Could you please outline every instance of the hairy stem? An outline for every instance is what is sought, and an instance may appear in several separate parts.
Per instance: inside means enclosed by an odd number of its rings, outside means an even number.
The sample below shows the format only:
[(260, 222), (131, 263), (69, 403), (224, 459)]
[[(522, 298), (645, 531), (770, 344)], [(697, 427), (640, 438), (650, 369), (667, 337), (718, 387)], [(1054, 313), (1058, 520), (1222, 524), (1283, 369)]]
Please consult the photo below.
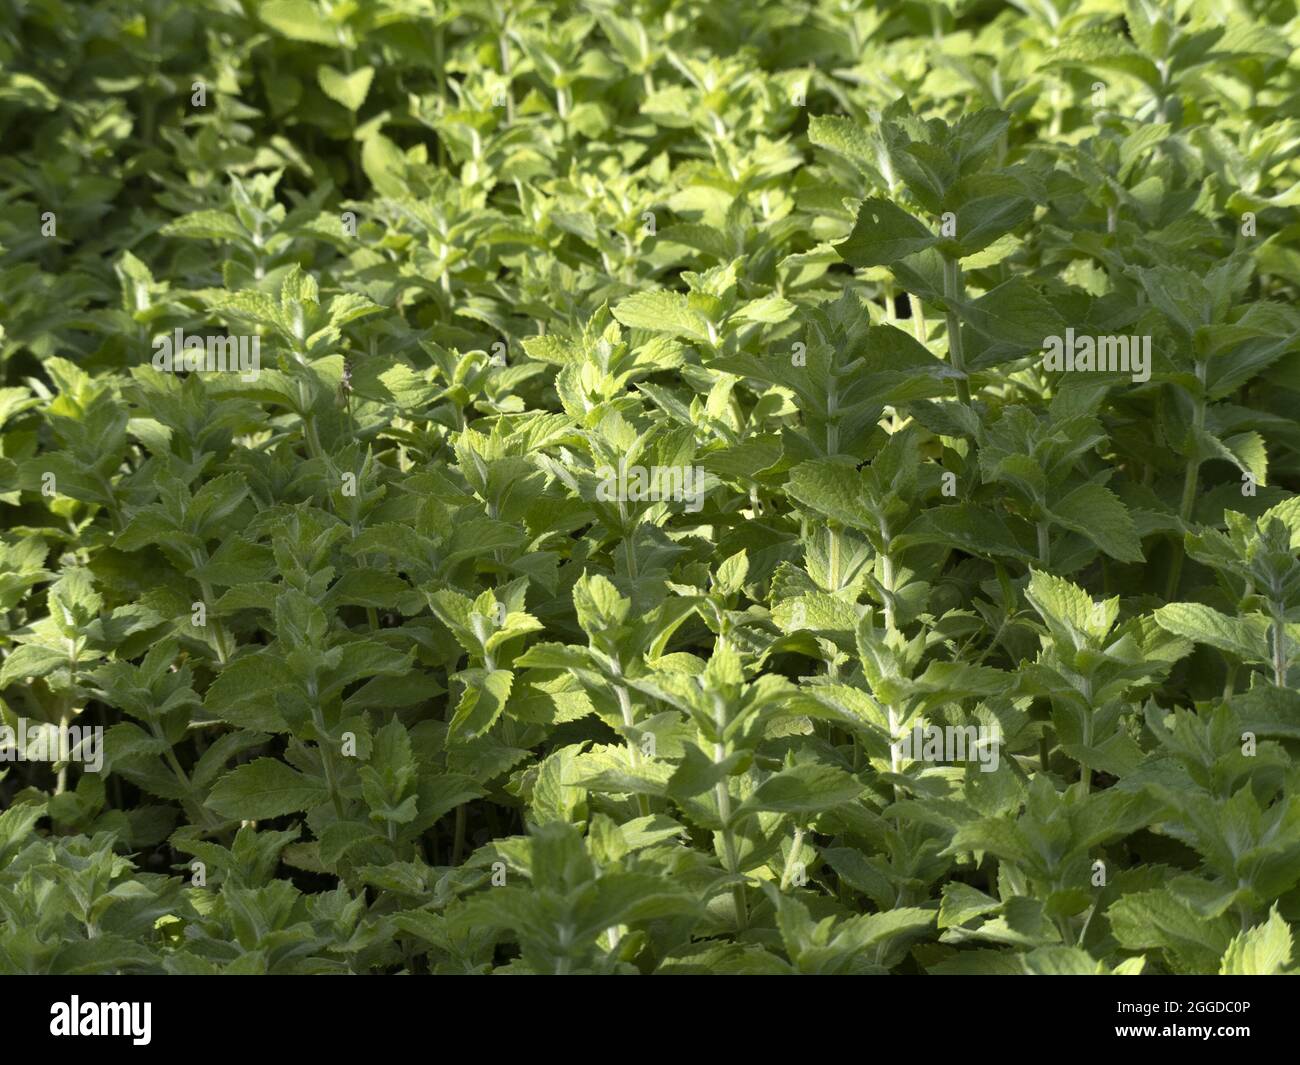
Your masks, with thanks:
[(789, 886), (795, 863), (803, 842), (804, 832), (803, 827), (797, 827), (795, 831), (792, 846), (785, 862), (779, 887), (784, 890)]
[(966, 378), (959, 317), (954, 305), (964, 297), (964, 282), (960, 263), (956, 258), (944, 260), (944, 295), (949, 304), (946, 314), (946, 318), (950, 361), (954, 370), (962, 375), (956, 381), (957, 398), (966, 405), (970, 405), (971, 399), (969, 384)]
[(895, 580), (894, 563), (893, 559), (889, 552), (891, 537), (887, 527), (882, 523), (880, 530), (883, 542), (880, 556), (881, 568), (881, 583), (885, 593), (884, 598), (884, 617), (887, 632), (892, 632), (896, 630), (894, 603)]
[[(619, 684), (614, 687), (624, 726), (629, 733), (627, 738), (630, 762), (635, 769), (641, 766), (641, 753), (630, 734), (634, 727), (634, 717), (629, 692), (624, 685)], [(651, 812), (648, 796), (639, 792), (636, 797), (639, 812), (641, 816), (649, 816)]]
[(1286, 685), (1287, 666), (1285, 620), (1282, 604), (1278, 599), (1271, 602), (1272, 622), (1273, 668), (1275, 685), (1280, 688)]
[[(721, 837), (724, 861), (728, 873), (734, 876), (739, 875), (739, 862), (731, 820), (731, 801), (728, 781), (726, 776), (715, 785), (715, 793), (721, 825)], [(748, 918), (744, 882), (736, 882), (732, 887), (738, 932), (747, 928)], [(726, 706), (721, 696), (714, 695), (714, 722), (719, 737), (723, 734), (727, 721)], [(720, 737), (714, 744), (714, 764), (721, 764), (728, 756), (725, 744)]]
[(341, 821), (346, 816), (335, 776), (334, 754), (329, 745), (330, 741), (320, 705), (315, 683), (309, 684), (309, 697), (311, 701), (311, 710), (313, 723), (320, 738), (318, 744), (328, 791), (337, 816)]

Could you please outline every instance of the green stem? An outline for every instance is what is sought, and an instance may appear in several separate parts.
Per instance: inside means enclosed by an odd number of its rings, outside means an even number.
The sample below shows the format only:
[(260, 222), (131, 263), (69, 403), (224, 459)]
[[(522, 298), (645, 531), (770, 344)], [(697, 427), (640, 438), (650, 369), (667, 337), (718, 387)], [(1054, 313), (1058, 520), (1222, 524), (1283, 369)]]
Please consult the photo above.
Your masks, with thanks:
[(780, 885), (781, 890), (785, 890), (789, 885), (795, 862), (803, 842), (804, 832), (803, 827), (796, 827), (793, 843), (783, 869)]
[(309, 687), (309, 696), (312, 706), (311, 713), (319, 738), (318, 746), (321, 754), (322, 763), (328, 791), (337, 816), (342, 821), (345, 816), (341, 796), (338, 790), (334, 772), (333, 751), (329, 748), (330, 741), (319, 702), (314, 681)]
[(636, 580), (639, 575), (632, 541), (635, 533), (635, 524), (629, 527), (627, 510), (625, 502), (621, 499), (617, 502), (620, 522), (620, 532), (629, 579)]
[[(1180, 524), (1185, 525), (1190, 522), (1194, 508), (1201, 460), (1194, 455), (1187, 459), (1179, 511)], [(1181, 533), (1175, 544), (1165, 595), (1165, 600), (1173, 600), (1177, 592), (1184, 560), (1184, 542)], [(1206, 402), (1203, 394), (1196, 398), (1193, 415), (1193, 426), (1199, 430), (1204, 426), (1206, 411)], [(1196, 370), (1198, 378), (1204, 386), (1206, 372), (1205, 363), (1197, 361)], [(1194, 442), (1194, 446), (1199, 446), (1198, 442)]]
[[(887, 710), (890, 739), (890, 769), (892, 774), (901, 775), (901, 753), (899, 746), (903, 738), (897, 735), (899, 719), (896, 709), (891, 703)], [(900, 798), (898, 783), (891, 784), (894, 803), (898, 802)], [(913, 751), (914, 759), (917, 753)]]
[(635, 581), (638, 577), (638, 570), (634, 548), (631, 533), (623, 541), (624, 552), (629, 578)]
[[(1083, 720), (1084, 731), (1083, 744), (1086, 749), (1092, 747), (1093, 741), (1093, 732), (1094, 696), (1091, 678), (1085, 677), (1083, 684), (1083, 695), (1086, 706), (1086, 713)], [(1090, 794), (1092, 781), (1092, 772), (1090, 766), (1085, 763), (1080, 763), (1081, 782), (1084, 795)]]
[(1073, 947), (1076, 943), (1076, 937), (1068, 918), (1059, 915), (1056, 919), (1056, 924), (1062, 938), (1063, 943), (1069, 947)]
[(884, 616), (887, 633), (896, 630), (894, 603), (895, 579), (893, 559), (889, 553), (889, 549), (891, 537), (886, 526), (882, 522), (881, 531), (883, 543), (883, 549), (880, 555), (881, 567), (881, 582), (885, 592), (884, 601)]
[(99, 472), (95, 471), (96, 479), (108, 498), (107, 506), (114, 532), (120, 532), (123, 527), (120, 510), (109, 481)]
[(959, 317), (954, 305), (964, 298), (964, 281), (959, 260), (947, 257), (944, 262), (944, 296), (948, 304), (946, 319), (950, 361), (954, 370), (963, 375), (956, 380), (956, 389), (958, 400), (969, 406), (971, 402), (969, 384), (966, 378)]
[(1227, 667), (1222, 699), (1227, 700), (1235, 693), (1235, 681), (1239, 666), (1238, 662), (1230, 662)]
[(909, 293), (908, 297), (914, 333), (917, 341), (923, 345), (926, 343), (926, 331), (921, 302), (915, 293)]
[(1271, 603), (1273, 624), (1273, 660), (1274, 682), (1277, 687), (1281, 688), (1285, 686), (1287, 670), (1285, 622), (1282, 605), (1279, 601), (1275, 600)]
[[(223, 666), (229, 661), (231, 654), (226, 638), (225, 628), (218, 619), (214, 618), (210, 620), (213, 626), (213, 641), (219, 664)], [(196, 578), (200, 587), (205, 610), (214, 610), (216, 597), (211, 585), (206, 579)], [(191, 562), (197, 570), (207, 564), (206, 552), (196, 549), (191, 552)]]
[[(731, 803), (728, 782), (725, 777), (715, 785), (715, 794), (722, 828), (721, 833), (724, 859), (728, 873), (734, 876), (739, 874), (739, 862), (731, 820)], [(742, 931), (747, 928), (748, 918), (744, 882), (737, 882), (731, 887), (736, 914), (737, 930)], [(714, 716), (717, 733), (721, 738), (727, 723), (725, 702), (720, 695), (714, 695)], [(727, 759), (726, 745), (720, 739), (714, 743), (714, 762), (720, 764)]]
[[(499, 39), (499, 48), (503, 78), (509, 83), (512, 78), (512, 70), (507, 23), (503, 23)], [(513, 94), (511, 85), (507, 83), (506, 94), (506, 117), (508, 126), (514, 124), (514, 107)]]
[(217, 828), (220, 823), (214, 816), (200, 801), (189, 775), (180, 763), (171, 745), (158, 722), (150, 719), (149, 724), (152, 735), (164, 748), (164, 759), (191, 802), (208, 828)]
[[(627, 689), (624, 685), (618, 684), (614, 688), (619, 705), (624, 726), (629, 734), (627, 738), (630, 760), (633, 768), (639, 768), (641, 764), (641, 753), (630, 733), (634, 728), (634, 717), (630, 697)], [(639, 792), (636, 797), (640, 816), (647, 816), (651, 813), (648, 796)]]
[[(57, 772), (56, 779), (55, 795), (60, 795), (66, 790), (68, 763), (62, 762)], [(66, 709), (60, 714), (59, 725), (59, 744), (62, 745), (63, 739), (66, 735), (71, 717), (70, 709)]]
[(830, 457), (839, 454), (839, 436), (840, 430), (838, 408), (838, 383), (835, 377), (835, 370), (832, 368), (829, 378), (827, 398), (827, 452)]

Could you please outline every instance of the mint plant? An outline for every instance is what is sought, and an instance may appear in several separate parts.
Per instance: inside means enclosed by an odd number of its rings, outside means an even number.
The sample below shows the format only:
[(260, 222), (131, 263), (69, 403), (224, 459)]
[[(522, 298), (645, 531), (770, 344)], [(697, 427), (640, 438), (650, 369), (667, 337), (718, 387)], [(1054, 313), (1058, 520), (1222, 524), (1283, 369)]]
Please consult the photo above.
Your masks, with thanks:
[(0, 972), (28, 974), (1279, 974), (1297, 971), (1292, 937), (1300, 912), (1300, 314), (1300, 85), (1295, 11), (1274, 3), (756, 4), (261, 0), (71, 3), (0, 9)]

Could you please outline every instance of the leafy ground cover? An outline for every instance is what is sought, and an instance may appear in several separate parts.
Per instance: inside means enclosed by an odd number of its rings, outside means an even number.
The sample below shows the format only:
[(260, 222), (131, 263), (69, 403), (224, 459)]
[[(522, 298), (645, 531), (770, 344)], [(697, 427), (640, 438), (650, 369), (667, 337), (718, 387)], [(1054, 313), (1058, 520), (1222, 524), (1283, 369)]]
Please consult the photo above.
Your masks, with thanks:
[(1290, 970), (1300, 903), (1300, 312), (1299, 22), (1293, 2), (929, 2), (250, 0), (23, 0), (0, 9), (0, 699), (0, 971), (23, 973), (1276, 973)]

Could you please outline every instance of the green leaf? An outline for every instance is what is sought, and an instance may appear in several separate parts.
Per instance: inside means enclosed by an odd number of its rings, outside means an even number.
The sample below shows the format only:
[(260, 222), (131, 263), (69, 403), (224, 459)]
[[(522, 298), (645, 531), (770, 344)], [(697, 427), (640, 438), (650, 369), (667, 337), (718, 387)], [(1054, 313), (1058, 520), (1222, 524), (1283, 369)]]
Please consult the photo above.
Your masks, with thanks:
[(944, 886), (938, 921), (938, 928), (958, 927), (975, 918), (1001, 909), (1002, 902), (960, 882), (950, 882)]
[(873, 138), (852, 119), (838, 116), (813, 116), (809, 119), (808, 134), (810, 142), (835, 153), (850, 161), (864, 176), (874, 179), (879, 176), (878, 166), (881, 155)]
[(501, 715), (512, 690), (514, 677), (510, 670), (466, 670), (460, 674), (460, 679), (467, 685), (448, 727), (449, 740), (464, 742), (478, 737), (486, 733)]
[(1216, 972), (1232, 940), (1224, 919), (1208, 920), (1198, 914), (1186, 903), (1173, 897), (1166, 889), (1127, 893), (1111, 905), (1107, 912), (1113, 932), (1121, 946), (1130, 950), (1163, 950), (1176, 972)]
[(387, 197), (400, 198), (407, 194), (406, 176), (407, 164), (405, 156), (395, 143), (376, 131), (364, 140), (361, 155), (362, 168), (377, 191)]
[(848, 238), (836, 246), (837, 253), (847, 262), (856, 267), (889, 265), (905, 257), (930, 247), (937, 239), (920, 221), (890, 201), (880, 198), (871, 198), (864, 201), (859, 208), (853, 229)]
[(804, 763), (784, 769), (765, 780), (735, 812), (736, 819), (750, 812), (763, 811), (786, 813), (814, 813), (851, 802), (861, 794), (863, 787), (856, 779), (836, 767), (815, 763)]
[(67, 653), (58, 649), (36, 644), (23, 644), (15, 648), (5, 661), (0, 671), (0, 687), (4, 687), (20, 679), (44, 677), (55, 670), (69, 667), (69, 657)]
[(322, 65), (318, 70), (318, 81), (323, 92), (328, 96), (354, 114), (362, 107), (369, 92), (375, 71), (373, 67), (367, 66), (360, 67), (350, 74), (345, 74), (328, 65)]
[(795, 305), (780, 296), (772, 295), (753, 300), (741, 305), (732, 314), (731, 321), (737, 321), (767, 324), (776, 324), (787, 320), (796, 310)]
[(337, 46), (342, 43), (336, 29), (332, 27), (316, 6), (308, 0), (268, 0), (261, 4), (258, 14), (262, 21), (284, 36), (297, 41)]
[(614, 317), (625, 326), (670, 334), (698, 341), (708, 341), (708, 332), (704, 319), (689, 306), (686, 296), (671, 291), (654, 290), (634, 294), (619, 302), (613, 309)]
[(1086, 591), (1069, 581), (1046, 572), (1031, 569), (1031, 578), (1026, 594), (1027, 599), (1052, 630), (1058, 642), (1065, 647), (1078, 647), (1085, 636), (1099, 641), (1108, 632), (1118, 616), (1118, 598), (1095, 603)]
[(1041, 349), (1046, 338), (1063, 332), (1062, 319), (1052, 306), (1023, 277), (1014, 277), (1002, 283), (973, 302), (962, 306), (961, 319), (1002, 348), (1028, 351)]
[(194, 239), (201, 239), (242, 243), (250, 240), (250, 235), (234, 216), (221, 211), (213, 210), (203, 210), (184, 215), (167, 224), (161, 231), (163, 235)]
[(273, 758), (261, 758), (233, 770), (219, 781), (211, 791), (207, 803), (216, 812), (232, 819), (260, 820), (313, 809), (328, 800), (330, 794), (323, 784)]
[(1139, 562), (1144, 558), (1134, 522), (1124, 504), (1106, 487), (1086, 483), (1051, 505), (1050, 515), (1056, 523), (1088, 538), (1107, 554), (1121, 562)]
[(1187, 602), (1167, 604), (1156, 609), (1154, 616), (1158, 624), (1167, 631), (1199, 643), (1206, 644), (1248, 663), (1267, 661), (1268, 656), (1267, 623), (1252, 624), (1246, 621), (1229, 617), (1206, 605)]
[(867, 528), (875, 525), (863, 501), (861, 478), (852, 466), (833, 460), (811, 460), (793, 468), (786, 489), (787, 495), (822, 515), (835, 519), (850, 527)]
[(1275, 905), (1270, 910), (1267, 921), (1237, 935), (1225, 951), (1218, 970), (1220, 975), (1278, 975), (1288, 970), (1292, 961), (1293, 937), (1289, 925), (1282, 918)]

